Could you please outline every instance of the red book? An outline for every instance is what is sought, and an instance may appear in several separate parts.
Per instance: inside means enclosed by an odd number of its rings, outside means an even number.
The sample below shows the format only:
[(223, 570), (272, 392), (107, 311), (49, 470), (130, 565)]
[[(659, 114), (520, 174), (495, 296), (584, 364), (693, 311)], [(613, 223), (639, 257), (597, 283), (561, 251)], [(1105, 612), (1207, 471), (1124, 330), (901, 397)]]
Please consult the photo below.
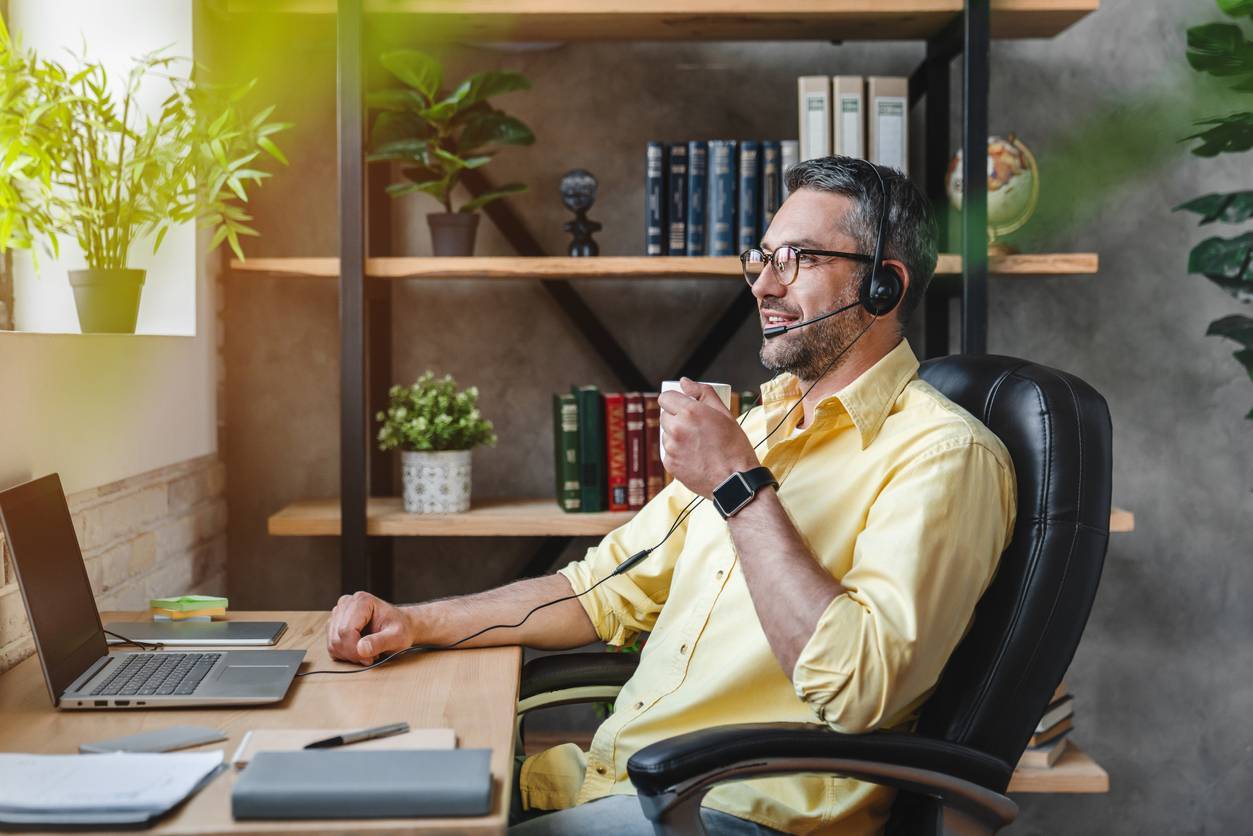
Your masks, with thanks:
[(646, 501), (653, 499), (665, 486), (665, 471), (661, 462), (660, 439), (660, 408), (658, 402), (659, 393), (646, 393), (642, 395), (644, 406), (644, 433)]
[(604, 395), (608, 511), (624, 511), (629, 510), (627, 491), (628, 468), (627, 461), (627, 432), (625, 408), (625, 396), (620, 393), (608, 393)]
[(627, 495), (629, 508), (633, 510), (642, 508), (646, 500), (646, 474), (644, 428), (644, 405), (643, 396), (637, 392), (625, 394), (627, 471)]

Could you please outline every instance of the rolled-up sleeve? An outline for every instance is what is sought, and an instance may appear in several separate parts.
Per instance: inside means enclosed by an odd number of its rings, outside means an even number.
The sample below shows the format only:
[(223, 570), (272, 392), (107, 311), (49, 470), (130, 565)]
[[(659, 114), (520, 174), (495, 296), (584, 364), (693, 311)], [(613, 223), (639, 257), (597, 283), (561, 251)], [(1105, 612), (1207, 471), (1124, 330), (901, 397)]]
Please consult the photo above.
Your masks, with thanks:
[(602, 641), (617, 646), (629, 644), (639, 632), (651, 630), (668, 595), (675, 562), (683, 547), (686, 535), (686, 520), (653, 552), (625, 574), (592, 588), (602, 579), (607, 577), (624, 561), (639, 551), (657, 545), (695, 495), (676, 480), (665, 488), (627, 523), (610, 533), (596, 546), (588, 550), (583, 560), (571, 563), (559, 571), (568, 580)]
[(969, 626), (977, 602), (991, 580), (1012, 532), (1016, 495), (1012, 464), (1003, 450), (991, 450), (981, 442), (953, 439), (901, 467), (883, 486), (856, 541), (851, 567), (839, 581), (846, 591), (831, 601), (799, 656), (792, 675), (796, 692), (812, 709), (819, 720), (838, 731), (857, 733), (901, 722), (937, 681), (947, 660)]

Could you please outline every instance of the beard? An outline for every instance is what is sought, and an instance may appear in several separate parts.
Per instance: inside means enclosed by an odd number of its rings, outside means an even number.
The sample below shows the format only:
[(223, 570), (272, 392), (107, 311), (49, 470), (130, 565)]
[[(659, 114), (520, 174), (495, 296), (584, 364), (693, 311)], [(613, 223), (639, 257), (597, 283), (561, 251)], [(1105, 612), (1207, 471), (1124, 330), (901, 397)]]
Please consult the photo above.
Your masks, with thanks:
[[(812, 382), (846, 361), (848, 354), (842, 354), (865, 329), (869, 313), (859, 306), (850, 310), (771, 340), (764, 340), (759, 354), (760, 361), (765, 368), (775, 374), (786, 372), (796, 375), (801, 381)], [(779, 308), (776, 302), (772, 307)]]

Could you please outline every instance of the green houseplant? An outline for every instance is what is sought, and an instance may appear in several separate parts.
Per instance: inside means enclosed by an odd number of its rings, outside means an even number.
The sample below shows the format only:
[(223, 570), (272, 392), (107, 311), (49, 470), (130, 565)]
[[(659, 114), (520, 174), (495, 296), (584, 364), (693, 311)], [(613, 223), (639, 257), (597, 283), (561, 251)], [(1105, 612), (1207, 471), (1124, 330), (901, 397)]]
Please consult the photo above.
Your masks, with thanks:
[(477, 210), (495, 200), (527, 190), (523, 183), (511, 183), (476, 197), (453, 211), (452, 192), (465, 172), (486, 165), (501, 146), (532, 145), (535, 136), (527, 125), (488, 104), (489, 98), (509, 92), (530, 89), (529, 81), (521, 74), (508, 71), (491, 71), (474, 74), (446, 93), (442, 92), (443, 68), (437, 59), (423, 52), (408, 50), (383, 53), (379, 59), (384, 67), (406, 86), (373, 91), (367, 95), (367, 105), (378, 111), (371, 128), (371, 161), (401, 161), (404, 180), (390, 185), (387, 190), (393, 197), (418, 192), (437, 199), (445, 211), (427, 214), (435, 256), (472, 255), (478, 220)]
[[(7, 146), (0, 169), (0, 250), (34, 248), (42, 237), (53, 255), (59, 255), (59, 235), (75, 236), (88, 269), (68, 271), (83, 332), (134, 332), (145, 271), (130, 268), (130, 254), (137, 239), (151, 235), (155, 254), (172, 225), (195, 221), (214, 230), (212, 247), (225, 241), (242, 260), (239, 236), (258, 234), (246, 224), (252, 217), (240, 206), (248, 200), (247, 184), (258, 185), (269, 176), (258, 159), (264, 154), (285, 164), (287, 160), (270, 136), (289, 126), (269, 120), (272, 108), (246, 114), (238, 103), (253, 85), (218, 86), (173, 74), (180, 59), (154, 52), (135, 60), (118, 97), (113, 91), (105, 67), (82, 59), (71, 69), (18, 48), (0, 24), (0, 138)], [(141, 115), (137, 101), (140, 85), (149, 75), (167, 80), (170, 92), (156, 115)]]
[(477, 445), (494, 445), (496, 441), (492, 423), (482, 417), (477, 405), (478, 391), (473, 385), (459, 392), (451, 374), (439, 378), (428, 370), (411, 385), (390, 387), (388, 408), (375, 416), (382, 423), (377, 439), (381, 450), (401, 449), (402, 458), (404, 509), (410, 513), (450, 513), (466, 511), (470, 505), (471, 450)]
[[(1241, 27), (1233, 23), (1211, 23), (1187, 29), (1188, 61), (1193, 70), (1232, 82), (1229, 93), (1244, 97), (1253, 92), (1253, 42), (1245, 38)], [(1233, 237), (1210, 237), (1197, 244), (1189, 253), (1188, 268), (1190, 273), (1203, 275), (1245, 305), (1253, 301), (1253, 230)], [(1198, 141), (1191, 153), (1201, 157), (1213, 157), (1223, 153), (1242, 153), (1253, 149), (1253, 111), (1244, 109), (1200, 120), (1196, 124), (1199, 130), (1184, 139)], [(1201, 195), (1174, 208), (1199, 215), (1201, 227), (1216, 222), (1241, 225), (1253, 218), (1253, 189)], [(1241, 346), (1233, 355), (1253, 379), (1253, 318), (1242, 314), (1230, 314), (1210, 323), (1206, 334), (1231, 339)], [(1220, 10), (1235, 18), (1253, 17), (1253, 0), (1216, 0)], [(1253, 408), (1245, 417), (1253, 420)]]

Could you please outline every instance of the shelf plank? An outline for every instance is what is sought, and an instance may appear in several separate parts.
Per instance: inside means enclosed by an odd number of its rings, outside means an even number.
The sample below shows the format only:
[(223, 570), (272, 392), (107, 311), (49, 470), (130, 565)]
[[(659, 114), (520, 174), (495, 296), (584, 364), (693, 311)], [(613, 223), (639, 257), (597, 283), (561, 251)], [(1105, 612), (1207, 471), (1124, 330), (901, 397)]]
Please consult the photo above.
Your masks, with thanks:
[[(780, 0), (766, 4), (751, 0), (363, 0), (368, 13), (419, 15), (426, 26), (459, 41), (609, 41), (642, 40), (682, 41), (709, 40), (880, 40), (923, 39), (938, 33), (961, 13), (963, 0)], [(1054, 36), (1099, 7), (1099, 0), (991, 0), (991, 33), (994, 38), (1034, 38)], [(236, 13), (328, 14), (336, 10), (335, 0), (229, 0), (228, 9)]]
[(1014, 772), (1008, 787), (1007, 793), (1105, 793), (1109, 791), (1109, 777), (1106, 771), (1072, 741), (1054, 765), (1049, 768), (1030, 768), (1018, 767)]
[[(392, 279), (500, 279), (511, 280), (630, 279), (667, 279), (686, 278), (741, 279), (741, 267), (737, 257), (677, 257), (607, 256), (587, 258), (557, 257), (392, 257), (367, 259), (366, 274), (370, 277)], [(1099, 272), (1099, 256), (1095, 253), (1033, 253), (994, 256), (989, 259), (989, 272), (999, 276), (1089, 275)], [(256, 258), (230, 261), (232, 270), (242, 273), (261, 273), (279, 276), (333, 278), (339, 275), (339, 260), (333, 257), (316, 258)], [(961, 273), (962, 258), (954, 254), (940, 254), (936, 274), (952, 275)]]
[[(367, 535), (379, 536), (603, 536), (631, 519), (633, 512), (567, 513), (559, 508), (553, 499), (476, 499), (470, 511), (459, 514), (410, 514), (404, 513), (401, 498), (370, 498), (368, 506)], [(338, 536), (340, 532), (340, 510), (338, 498), (295, 502), (271, 516), (268, 521), (269, 534), (279, 536)]]
[[(399, 498), (376, 498), (369, 499), (367, 534), (378, 536), (603, 536), (630, 520), (634, 512), (569, 513), (562, 511), (552, 498), (526, 499), (506, 498), (475, 500), (470, 511), (460, 514), (406, 514)], [(272, 515), (268, 521), (268, 533), (277, 536), (338, 536), (340, 532), (340, 510), (338, 498), (297, 501)], [(1131, 529), (1115, 529), (1115, 521), (1111, 516), (1111, 531)]]
[(1111, 516), (1109, 528), (1111, 533), (1122, 533), (1134, 531), (1135, 525), (1135, 520), (1134, 513), (1128, 510), (1115, 507), (1111, 509)]

